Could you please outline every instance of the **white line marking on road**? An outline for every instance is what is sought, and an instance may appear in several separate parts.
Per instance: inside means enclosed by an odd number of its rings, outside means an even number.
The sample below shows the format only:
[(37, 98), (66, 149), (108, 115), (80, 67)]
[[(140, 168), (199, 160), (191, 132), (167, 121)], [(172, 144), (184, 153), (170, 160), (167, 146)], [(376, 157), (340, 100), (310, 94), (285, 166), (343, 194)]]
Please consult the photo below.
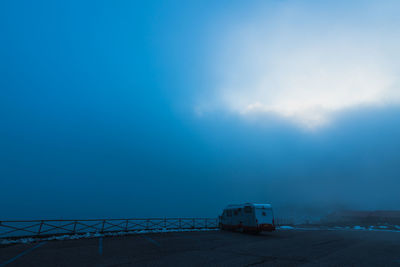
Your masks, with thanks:
[(161, 247), (160, 243), (159, 243), (153, 239), (144, 235), (143, 234), (143, 238), (147, 239), (149, 241), (159, 247)]
[(4, 262), (0, 264), (0, 267), (3, 267), (13, 262), (19, 258), (27, 254), (37, 248), (38, 248), (43, 245), (47, 243), (48, 242), (42, 242), (38, 244), (33, 247), (30, 248), (26, 250), (14, 257), (9, 260)]

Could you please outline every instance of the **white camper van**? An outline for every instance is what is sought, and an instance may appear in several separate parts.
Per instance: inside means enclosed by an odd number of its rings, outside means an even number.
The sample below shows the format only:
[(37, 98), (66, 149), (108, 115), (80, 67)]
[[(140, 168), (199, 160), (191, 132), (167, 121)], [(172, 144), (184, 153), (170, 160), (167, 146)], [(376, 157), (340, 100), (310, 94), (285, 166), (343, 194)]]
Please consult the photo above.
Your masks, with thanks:
[(244, 203), (246, 204), (233, 205), (229, 205), (224, 209), (223, 213), (220, 217), (220, 228), (224, 230), (239, 230), (245, 232), (254, 232), (258, 233), (262, 231), (275, 231), (274, 217), (272, 207), (270, 204), (264, 204)]

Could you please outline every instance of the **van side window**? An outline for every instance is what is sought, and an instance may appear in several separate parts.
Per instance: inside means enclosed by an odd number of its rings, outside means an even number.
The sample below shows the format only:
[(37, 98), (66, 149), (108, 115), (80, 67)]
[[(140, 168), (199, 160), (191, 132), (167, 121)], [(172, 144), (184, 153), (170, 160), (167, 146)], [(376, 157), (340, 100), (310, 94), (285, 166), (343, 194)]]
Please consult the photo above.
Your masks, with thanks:
[(231, 210), (227, 210), (227, 216), (230, 217), (232, 216), (232, 211)]
[(247, 213), (251, 213), (252, 211), (252, 210), (251, 206), (245, 206), (244, 208), (244, 212)]

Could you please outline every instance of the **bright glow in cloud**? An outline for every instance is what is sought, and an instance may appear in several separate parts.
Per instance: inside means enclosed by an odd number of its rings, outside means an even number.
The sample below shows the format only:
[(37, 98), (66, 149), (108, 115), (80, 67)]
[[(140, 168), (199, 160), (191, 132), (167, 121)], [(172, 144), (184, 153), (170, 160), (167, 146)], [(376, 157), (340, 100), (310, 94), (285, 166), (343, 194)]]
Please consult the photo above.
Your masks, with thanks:
[(239, 114), (244, 117), (270, 115), (277, 115), (308, 129), (315, 129), (331, 122), (335, 114), (357, 107), (378, 106), (400, 103), (400, 92), (398, 77), (400, 73), (399, 52), (400, 42), (398, 26), (391, 16), (389, 7), (376, 15), (374, 6), (370, 5), (357, 9), (362, 14), (357, 17), (357, 11), (347, 18), (325, 10), (307, 8), (290, 5), (285, 5), (268, 14), (257, 16), (249, 14), (252, 18), (246, 21), (237, 20), (224, 28), (226, 34), (219, 39), (220, 47), (213, 63), (216, 70), (218, 82), (216, 86), (217, 104), (222, 109)]

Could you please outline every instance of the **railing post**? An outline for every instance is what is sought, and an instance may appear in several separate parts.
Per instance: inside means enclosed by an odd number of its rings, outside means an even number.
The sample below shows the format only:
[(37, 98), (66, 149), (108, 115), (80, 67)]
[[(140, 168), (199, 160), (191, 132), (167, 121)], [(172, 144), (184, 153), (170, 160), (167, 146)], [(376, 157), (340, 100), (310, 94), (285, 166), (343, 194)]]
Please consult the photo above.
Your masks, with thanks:
[(193, 225), (192, 227), (194, 230), (195, 226), (195, 218), (193, 218)]
[(42, 220), (39, 227), (38, 232), (37, 236), (38, 235), (40, 235), (43, 224), (43, 220)]
[(183, 219), (179, 218), (179, 229), (182, 229), (181, 220)]
[(168, 228), (167, 227), (167, 220), (168, 219), (164, 218), (164, 229)]
[(128, 220), (129, 222), (128, 218), (126, 221), (125, 230), (126, 231), (128, 231)]
[(209, 228), (208, 227), (207, 222), (207, 217), (205, 220), (205, 229)]
[(149, 219), (147, 219), (146, 222), (146, 229), (144, 230), (149, 230)]
[(104, 232), (105, 220), (103, 220), (101, 231), (102, 234)]
[(76, 233), (76, 229), (77, 221), (74, 222), (73, 233), (75, 234)]

